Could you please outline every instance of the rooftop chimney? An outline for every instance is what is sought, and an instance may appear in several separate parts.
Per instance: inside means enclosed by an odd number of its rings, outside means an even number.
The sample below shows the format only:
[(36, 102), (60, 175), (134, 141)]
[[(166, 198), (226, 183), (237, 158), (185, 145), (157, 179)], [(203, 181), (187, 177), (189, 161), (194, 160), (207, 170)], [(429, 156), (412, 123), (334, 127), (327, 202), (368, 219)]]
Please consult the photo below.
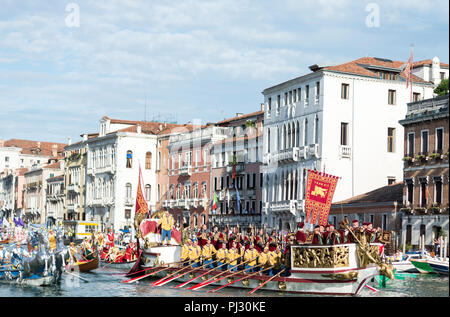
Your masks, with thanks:
[(52, 146), (52, 156), (55, 157), (57, 156), (57, 146), (58, 145), (54, 144)]
[(86, 134), (83, 134), (83, 141), (87, 141), (88, 139), (88, 134), (84, 133)]
[(68, 145), (71, 145), (72, 141), (70, 137), (68, 139)]

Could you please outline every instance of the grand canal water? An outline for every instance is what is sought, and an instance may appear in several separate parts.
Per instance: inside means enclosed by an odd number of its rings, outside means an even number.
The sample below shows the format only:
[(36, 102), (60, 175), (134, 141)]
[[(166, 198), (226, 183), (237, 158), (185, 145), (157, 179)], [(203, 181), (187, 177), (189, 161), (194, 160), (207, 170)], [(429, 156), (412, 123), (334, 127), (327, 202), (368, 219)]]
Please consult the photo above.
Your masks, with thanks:
[[(302, 295), (262, 291), (250, 295), (246, 294), (249, 291), (223, 288), (219, 293), (207, 293), (207, 288), (203, 291), (190, 291), (186, 289), (173, 289), (178, 283), (170, 283), (160, 287), (150, 287), (150, 279), (140, 281), (135, 284), (124, 284), (119, 282), (125, 279), (123, 271), (107, 268), (100, 268), (92, 272), (79, 274), (83, 281), (65, 273), (59, 285), (48, 287), (37, 287), (12, 285), (0, 283), (0, 297), (115, 297), (217, 297), (261, 297), (268, 296), (272, 297), (297, 296)], [(384, 289), (373, 283), (371, 285), (381, 290), (375, 293), (365, 288), (360, 296), (365, 297), (449, 297), (449, 278), (441, 276), (424, 274), (417, 274), (417, 277), (406, 277), (402, 280), (398, 279), (389, 281)]]

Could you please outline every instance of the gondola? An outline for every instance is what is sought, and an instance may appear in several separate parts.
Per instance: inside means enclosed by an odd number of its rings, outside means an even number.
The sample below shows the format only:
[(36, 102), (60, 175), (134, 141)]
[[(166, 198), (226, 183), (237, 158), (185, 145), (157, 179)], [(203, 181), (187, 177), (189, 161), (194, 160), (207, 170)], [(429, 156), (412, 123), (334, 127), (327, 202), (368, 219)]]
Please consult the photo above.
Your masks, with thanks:
[(75, 271), (82, 272), (88, 272), (97, 269), (99, 266), (99, 260), (97, 251), (96, 251), (91, 255), (93, 255), (93, 259), (84, 260), (75, 262), (76, 263), (70, 264), (68, 266), (68, 271), (71, 272)]

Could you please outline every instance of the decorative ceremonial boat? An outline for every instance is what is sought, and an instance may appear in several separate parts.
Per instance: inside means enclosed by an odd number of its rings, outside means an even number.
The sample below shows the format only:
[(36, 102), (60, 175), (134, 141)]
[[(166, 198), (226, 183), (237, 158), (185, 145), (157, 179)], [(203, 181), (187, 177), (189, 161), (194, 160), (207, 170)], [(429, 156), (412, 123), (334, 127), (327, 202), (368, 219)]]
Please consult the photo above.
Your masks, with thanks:
[[(249, 289), (253, 289), (265, 283), (262, 289), (274, 291), (281, 291), (306, 294), (333, 295), (358, 295), (370, 279), (379, 274), (386, 274), (387, 265), (380, 260), (380, 250), (381, 244), (372, 244), (363, 250), (358, 244), (348, 243), (350, 244), (326, 245), (300, 245), (291, 247), (291, 259), (292, 267), (289, 276), (277, 276), (273, 277), (262, 274), (250, 274), (235, 272), (229, 272), (212, 282), (208, 285), (235, 287)], [(169, 247), (155, 247), (142, 251), (142, 262), (145, 267), (162, 268), (164, 263), (171, 263), (180, 261), (180, 246), (171, 246)], [(207, 269), (198, 269), (173, 280), (179, 282), (185, 282), (190, 280), (194, 283), (200, 283), (222, 272), (218, 270), (213, 270), (206, 274)], [(180, 269), (180, 266), (171, 266), (165, 270), (150, 276), (159, 278), (173, 274)]]
[(418, 269), (417, 269), (411, 261), (413, 259), (419, 259), (423, 258), (422, 254), (418, 253), (420, 252), (414, 252), (416, 253), (405, 254), (406, 257), (402, 260), (396, 261), (392, 261), (391, 263), (396, 271), (396, 273), (419, 273)]
[(49, 272), (47, 276), (43, 276), (43, 274), (34, 274), (28, 277), (24, 278), (21, 270), (12, 270), (8, 271), (0, 272), (0, 282), (12, 284), (17, 284), (33, 286), (47, 286), (55, 284), (59, 281), (61, 276), (60, 271), (55, 274), (53, 272)]

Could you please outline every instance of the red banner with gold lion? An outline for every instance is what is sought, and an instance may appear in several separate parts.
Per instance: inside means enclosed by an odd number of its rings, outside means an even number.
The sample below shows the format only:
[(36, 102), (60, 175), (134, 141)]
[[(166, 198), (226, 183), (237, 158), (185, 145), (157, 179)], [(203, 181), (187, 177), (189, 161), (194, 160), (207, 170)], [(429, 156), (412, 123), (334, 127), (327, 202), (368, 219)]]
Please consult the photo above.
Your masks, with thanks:
[[(328, 217), (333, 197), (339, 177), (319, 172), (312, 170), (308, 170), (308, 175), (307, 179), (305, 200), (306, 218), (306, 222), (315, 224), (319, 215), (319, 224), (325, 226), (328, 221)], [(309, 219), (311, 215), (311, 221)]]

